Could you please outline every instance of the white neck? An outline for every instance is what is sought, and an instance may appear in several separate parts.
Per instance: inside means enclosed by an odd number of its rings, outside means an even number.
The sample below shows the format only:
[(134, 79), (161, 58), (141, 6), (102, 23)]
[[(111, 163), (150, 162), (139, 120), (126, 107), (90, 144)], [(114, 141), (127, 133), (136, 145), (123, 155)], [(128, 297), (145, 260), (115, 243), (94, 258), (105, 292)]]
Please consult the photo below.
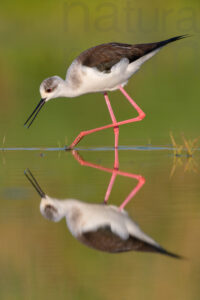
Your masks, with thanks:
[(69, 98), (74, 97), (81, 95), (81, 93), (79, 89), (73, 84), (72, 84), (71, 80), (65, 79), (67, 80), (62, 80), (62, 82), (60, 86), (59, 97), (65, 97)]

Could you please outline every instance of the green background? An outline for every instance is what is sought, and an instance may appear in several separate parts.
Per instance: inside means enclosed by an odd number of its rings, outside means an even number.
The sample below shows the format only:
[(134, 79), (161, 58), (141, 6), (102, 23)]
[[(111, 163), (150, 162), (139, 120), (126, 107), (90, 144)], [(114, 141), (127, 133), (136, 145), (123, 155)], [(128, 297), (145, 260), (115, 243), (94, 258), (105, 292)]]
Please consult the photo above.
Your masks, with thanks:
[[(186, 256), (189, 260), (177, 261), (157, 255), (131, 253), (119, 255), (109, 255), (86, 248), (73, 239), (66, 227), (65, 221), (55, 224), (42, 218), (39, 211), (39, 198), (22, 173), (28, 166), (48, 195), (61, 199), (72, 198), (90, 202), (102, 202), (111, 175), (96, 170), (80, 166), (73, 158), (70, 152), (47, 152), (1, 151), (0, 220), (0, 299), (93, 299), (97, 300), (124, 299), (170, 299), (199, 300), (200, 264), (199, 255), (200, 251), (199, 234), (200, 219), (199, 208), (200, 191), (199, 186), (199, 151), (189, 160), (185, 157), (175, 160), (171, 152), (119, 151), (120, 168), (124, 171), (143, 175), (146, 179), (145, 186), (127, 208), (130, 214), (143, 230), (167, 249)], [(126, 90), (146, 113), (146, 118), (141, 122), (120, 127), (120, 145), (167, 145), (171, 143), (168, 132), (172, 131), (177, 141), (182, 144), (181, 133), (185, 134), (186, 138), (193, 139), (199, 136), (199, 112), (200, 106), (199, 95), (200, 43), (199, 39), (200, 27), (200, 1), (96, 1), (37, 1), (32, 2), (24, 1), (9, 1), (1, 3), (0, 16), (0, 34), (1, 38), (0, 55), (0, 143), (4, 147), (54, 147), (71, 143), (80, 131), (90, 129), (110, 123), (110, 118), (102, 94), (90, 94), (71, 99), (60, 99), (47, 103), (30, 129), (23, 128), (24, 123), (40, 99), (39, 86), (43, 79), (53, 75), (58, 75), (65, 78), (67, 68), (75, 57), (84, 50), (95, 45), (112, 41), (130, 43), (154, 42), (182, 34), (191, 34), (192, 36), (167, 46), (143, 66), (137, 74), (129, 81)], [(117, 120), (123, 120), (137, 115), (124, 97), (117, 91), (109, 94)], [(86, 137), (79, 146), (113, 146), (114, 141), (112, 129)], [(119, 205), (133, 187), (133, 181), (118, 177), (109, 203)], [(112, 168), (114, 155), (113, 151), (101, 152), (81, 152), (86, 160)], [(173, 166), (176, 166), (174, 174), (170, 177)]]

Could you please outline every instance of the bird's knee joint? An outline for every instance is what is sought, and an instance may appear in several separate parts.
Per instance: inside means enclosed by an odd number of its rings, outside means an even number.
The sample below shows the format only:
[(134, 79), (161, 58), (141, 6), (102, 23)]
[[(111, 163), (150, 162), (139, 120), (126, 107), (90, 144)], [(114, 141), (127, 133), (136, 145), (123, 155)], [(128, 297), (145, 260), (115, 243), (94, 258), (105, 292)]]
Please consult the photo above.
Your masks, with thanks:
[(147, 116), (146, 115), (143, 111), (142, 117), (143, 119)]
[(87, 132), (83, 131), (81, 132), (80, 132), (79, 136), (81, 137), (85, 136), (85, 133)]
[(144, 184), (145, 182), (145, 178), (144, 177), (140, 175), (140, 176), (139, 180), (141, 184)]
[(143, 120), (146, 116), (146, 115), (143, 111), (138, 117), (139, 122), (140, 121)]
[(118, 133), (119, 131), (119, 126), (115, 126), (113, 129), (115, 133)]

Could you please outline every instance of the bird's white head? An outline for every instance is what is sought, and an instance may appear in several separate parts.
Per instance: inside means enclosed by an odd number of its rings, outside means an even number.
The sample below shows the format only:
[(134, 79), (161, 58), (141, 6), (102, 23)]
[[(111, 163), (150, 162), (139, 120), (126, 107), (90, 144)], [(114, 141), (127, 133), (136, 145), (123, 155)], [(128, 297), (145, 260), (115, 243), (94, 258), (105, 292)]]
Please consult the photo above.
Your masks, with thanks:
[(40, 211), (43, 216), (44, 217), (49, 220), (51, 221), (58, 222), (65, 216), (65, 212), (62, 207), (62, 202), (56, 199), (54, 199), (46, 195), (44, 199), (43, 197), (41, 200), (40, 207)]
[(58, 76), (53, 76), (46, 79), (41, 83), (40, 88), (40, 92), (41, 98), (45, 100), (45, 102), (49, 101), (51, 99), (56, 98), (61, 96), (61, 93), (63, 89), (64, 81), (63, 79)]
[(51, 99), (56, 98), (62, 96), (62, 93), (65, 85), (65, 81), (61, 78), (57, 76), (53, 76), (46, 79), (41, 83), (40, 87), (40, 91), (41, 99), (40, 101), (32, 113), (26, 121), (24, 125), (25, 126), (28, 128), (30, 127), (37, 115), (45, 103)]

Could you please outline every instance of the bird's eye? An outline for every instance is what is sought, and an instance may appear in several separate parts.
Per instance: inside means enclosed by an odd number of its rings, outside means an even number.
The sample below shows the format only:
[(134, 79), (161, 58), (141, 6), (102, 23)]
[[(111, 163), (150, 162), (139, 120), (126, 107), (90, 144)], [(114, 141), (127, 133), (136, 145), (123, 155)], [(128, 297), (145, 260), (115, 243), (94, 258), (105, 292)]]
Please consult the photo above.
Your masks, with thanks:
[(49, 93), (53, 90), (50, 88), (49, 88), (45, 91), (48, 93)]

